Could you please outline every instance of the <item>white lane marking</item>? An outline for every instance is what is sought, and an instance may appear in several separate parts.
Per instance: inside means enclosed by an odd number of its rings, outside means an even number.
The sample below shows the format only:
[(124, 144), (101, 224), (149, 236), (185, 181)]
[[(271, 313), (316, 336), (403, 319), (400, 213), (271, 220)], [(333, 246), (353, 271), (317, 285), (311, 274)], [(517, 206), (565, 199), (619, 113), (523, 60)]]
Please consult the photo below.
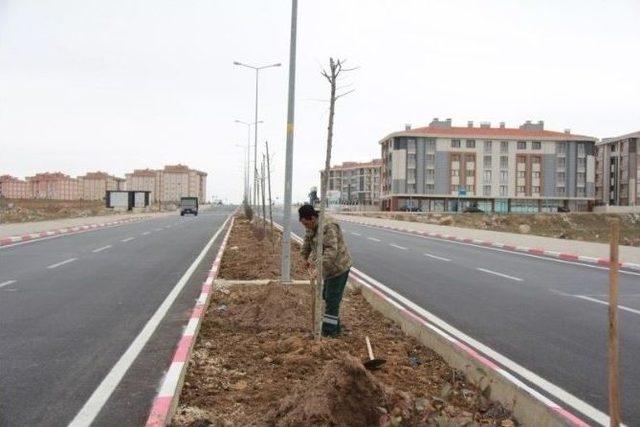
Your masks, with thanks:
[[(586, 296), (582, 295), (576, 295), (566, 294), (564, 295), (570, 296), (576, 298), (585, 300), (604, 305), (609, 306), (609, 302), (608, 301), (604, 301)], [(640, 310), (635, 309), (628, 307), (620, 305), (617, 306), (621, 310), (627, 311), (636, 314), (640, 315)]]
[(91, 252), (96, 253), (97, 253), (110, 248), (113, 246), (111, 245), (106, 245), (106, 246), (99, 248), (96, 249)]
[(120, 241), (123, 242), (127, 242), (131, 241), (135, 239), (135, 237), (130, 237), (126, 238)]
[(154, 229), (157, 231), (161, 231), (164, 229), (161, 227), (159, 228)]
[(511, 276), (501, 273), (486, 269), (481, 268), (477, 268), (477, 270), (482, 271), (486, 273), (491, 274), (505, 278), (517, 281), (523, 281), (523, 279), (517, 277)]
[(74, 261), (78, 259), (76, 258), (71, 258), (55, 264), (53, 264), (47, 267), (49, 269), (53, 269), (63, 265)]
[[(520, 252), (492, 247), (486, 246), (479, 244), (470, 243), (451, 240), (408, 232), (403, 232), (370, 225), (358, 224), (363, 227), (409, 236), (435, 241), (475, 247), (483, 249), (515, 255), (540, 259), (541, 260), (574, 265), (584, 267), (609, 271), (608, 267), (597, 266), (584, 263), (558, 259), (549, 257)], [(630, 275), (640, 276), (640, 273), (620, 269), (618, 273)]]
[(424, 253), (425, 256), (435, 259), (443, 261), (450, 261), (452, 260), (447, 258), (441, 257), (427, 253)]
[(225, 228), (231, 216), (229, 215), (224, 222), (205, 246), (198, 256), (177, 283), (120, 358), (70, 423), (69, 427), (90, 426), (100, 411), (155, 331), (207, 253), (219, 235)]
[(390, 244), (390, 246), (403, 250), (408, 250), (406, 249), (408, 248), (404, 247), (394, 244)]
[(357, 236), (361, 236), (361, 234), (359, 233), (354, 232), (350, 232), (350, 234)]
[(140, 234), (142, 235), (148, 235), (152, 232), (147, 231), (142, 233)]
[(382, 289), (388, 294), (416, 312), (433, 324), (502, 365), (509, 370), (514, 372), (533, 384), (597, 422), (603, 426), (609, 426), (609, 416), (582, 400), (517, 363), (452, 326), (443, 320), (426, 310), (359, 270), (354, 268), (357, 274)]
[(368, 237), (368, 239), (373, 241), (380, 242), (381, 240), (376, 238), (370, 237)]
[(15, 280), (9, 280), (7, 281), (6, 281), (2, 283), (0, 283), (0, 288), (2, 288), (2, 287), (18, 282)]

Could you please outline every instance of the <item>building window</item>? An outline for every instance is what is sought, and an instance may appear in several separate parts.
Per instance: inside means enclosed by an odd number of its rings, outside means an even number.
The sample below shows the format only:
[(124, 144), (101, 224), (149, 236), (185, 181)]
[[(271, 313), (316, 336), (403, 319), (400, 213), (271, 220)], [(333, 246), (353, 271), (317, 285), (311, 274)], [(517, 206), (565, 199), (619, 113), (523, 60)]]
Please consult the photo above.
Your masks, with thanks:
[(454, 148), (460, 148), (460, 140), (453, 139), (455, 140), (451, 140), (451, 147)]
[(508, 152), (508, 141), (501, 141), (500, 144), (500, 153), (503, 154), (507, 154)]
[(586, 195), (585, 188), (577, 188), (577, 197), (586, 197)]
[(532, 193), (536, 194), (540, 194), (540, 188), (539, 186), (535, 186), (533, 187), (532, 188)]
[(579, 157), (577, 160), (577, 165), (579, 169), (584, 169), (586, 166), (586, 158), (582, 157)]
[(532, 178), (535, 179), (540, 179), (541, 175), (542, 174), (538, 171), (533, 171), (532, 174)]
[(503, 184), (507, 184), (508, 182), (508, 171), (500, 171), (500, 183)]
[(435, 178), (435, 170), (433, 169), (426, 169), (426, 179), (429, 180), (434, 180)]
[(450, 187), (450, 191), (453, 193), (457, 193), (458, 189), (458, 185), (451, 185)]
[(486, 196), (491, 196), (491, 185), (484, 185), (483, 188), (483, 195)]
[(490, 156), (484, 156), (483, 163), (484, 163), (484, 167), (490, 169), (492, 166), (492, 156), (488, 155)]
[(585, 155), (585, 144), (583, 143), (579, 143), (577, 146), (577, 153), (579, 157), (584, 157)]
[(436, 149), (436, 142), (433, 140), (430, 139), (426, 141), (426, 152), (429, 153), (435, 153)]
[(527, 146), (527, 145), (526, 141), (518, 141), (517, 144), (517, 149), (520, 150), (526, 150)]
[(491, 182), (492, 176), (492, 171), (490, 170), (485, 170), (483, 176), (485, 182)]
[(541, 142), (539, 141), (533, 141), (532, 144), (531, 148), (534, 150), (540, 150), (541, 148)]
[(467, 168), (465, 177), (468, 179), (470, 178), (474, 178), (475, 172), (475, 171), (471, 169), (468, 169)]
[(501, 185), (500, 188), (500, 196), (508, 196), (508, 186), (504, 185)]
[(578, 172), (577, 175), (577, 184), (580, 185), (584, 185), (586, 181), (586, 174), (583, 172)]
[(426, 166), (429, 167), (429, 166), (433, 167), (435, 164), (435, 155), (433, 154), (427, 154), (426, 157)]
[(557, 165), (558, 169), (564, 169), (566, 165), (566, 159), (562, 157), (558, 157), (560, 158), (557, 158)]
[(525, 171), (517, 171), (517, 178), (523, 178), (524, 180), (525, 176)]
[(566, 148), (565, 143), (556, 143), (556, 153), (559, 155), (564, 155), (566, 152)]
[(433, 184), (427, 184), (426, 183), (425, 188), (426, 193), (434, 193), (435, 191), (435, 185)]
[(508, 169), (508, 157), (506, 156), (501, 156), (500, 159), (500, 168), (503, 169)]
[(492, 150), (492, 141), (484, 141), (484, 152), (486, 153), (490, 153)]
[(475, 148), (476, 144), (475, 145), (475, 140), (466, 140), (466, 148)]
[(451, 172), (451, 176), (454, 177), (455, 177), (459, 176), (459, 170), (455, 169), (452, 169)]
[(561, 187), (557, 187), (556, 190), (556, 195), (559, 196), (565, 196), (565, 187), (563, 186)]
[(517, 186), (517, 193), (525, 193), (525, 186)]

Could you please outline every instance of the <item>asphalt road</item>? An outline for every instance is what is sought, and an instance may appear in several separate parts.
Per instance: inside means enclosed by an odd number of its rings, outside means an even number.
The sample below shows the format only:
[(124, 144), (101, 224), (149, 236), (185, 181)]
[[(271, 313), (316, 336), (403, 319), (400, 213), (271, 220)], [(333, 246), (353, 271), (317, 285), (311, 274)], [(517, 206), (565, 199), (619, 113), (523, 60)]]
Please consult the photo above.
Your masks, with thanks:
[[(66, 425), (71, 421), (194, 261), (231, 212), (230, 207), (203, 212), (197, 217), (170, 216), (0, 249), (0, 403), (0, 426), (44, 425), (49, 426)], [(169, 365), (175, 347), (223, 236), (221, 232), (218, 238), (192, 276), (155, 332), (95, 420), (95, 425), (143, 425), (165, 370)]]
[[(607, 363), (608, 315), (608, 271), (578, 263), (565, 262), (413, 235), (343, 222), (341, 226), (353, 258), (355, 267), (472, 337), (603, 412), (608, 413)], [(640, 424), (640, 273), (619, 275), (620, 371), (623, 421), (629, 426)], [(293, 231), (302, 237), (303, 231), (293, 214)], [(564, 406), (562, 402), (525, 380), (553, 400)], [(275, 214), (277, 221), (282, 221), (282, 211)], [(585, 421), (593, 423), (589, 418), (582, 416)]]

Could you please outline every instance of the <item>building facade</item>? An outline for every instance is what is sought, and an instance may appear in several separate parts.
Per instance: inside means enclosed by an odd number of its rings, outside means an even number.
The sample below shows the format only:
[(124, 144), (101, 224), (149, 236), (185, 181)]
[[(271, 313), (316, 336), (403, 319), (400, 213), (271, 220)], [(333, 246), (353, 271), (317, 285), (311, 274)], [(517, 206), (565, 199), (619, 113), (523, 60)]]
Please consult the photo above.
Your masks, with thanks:
[[(330, 169), (329, 178), (328, 190), (338, 195), (339, 203), (344, 204), (376, 205), (380, 203), (381, 187), (381, 183), (380, 179), (382, 166), (382, 159), (375, 159), (370, 162), (363, 163), (351, 162), (345, 162), (340, 165), (334, 166)], [(321, 171), (321, 184), (324, 184), (324, 171)]]
[(9, 175), (2, 175), (0, 178), (0, 196), (7, 198), (20, 199), (28, 199), (33, 198), (33, 193), (32, 193), (30, 184), (28, 182)]
[(191, 169), (187, 166), (178, 164), (179, 165), (168, 165), (163, 168), (165, 169), (157, 170), (146, 169), (142, 170), (134, 170), (134, 172), (126, 175), (126, 190), (139, 190), (150, 191), (150, 203), (178, 203), (181, 197), (198, 197), (202, 202), (206, 201), (206, 185), (207, 173)]
[(596, 204), (601, 205), (626, 206), (635, 206), (640, 205), (640, 188), (638, 184), (640, 180), (640, 131), (633, 133), (611, 138), (605, 138), (596, 145)]
[(79, 176), (78, 179), (81, 189), (81, 198), (84, 200), (105, 200), (106, 191), (124, 190), (125, 180), (108, 174), (107, 173), (98, 171), (99, 172), (89, 172), (83, 176)]
[(78, 180), (60, 172), (53, 173), (39, 173), (25, 179), (29, 184), (32, 197), (36, 199), (61, 200), (77, 200), (81, 198), (81, 188)]
[(466, 127), (453, 127), (450, 119), (440, 121), (436, 118), (426, 127), (412, 129), (407, 125), (403, 131), (393, 133), (380, 140), (382, 156), (382, 208), (386, 210), (460, 211), (473, 206), (487, 212), (552, 212), (560, 210), (583, 211), (591, 210), (595, 200), (595, 148), (596, 138), (572, 134), (569, 130), (558, 132), (544, 130), (544, 122), (533, 123), (529, 120), (518, 128), (507, 128), (503, 122), (497, 128), (483, 121), (478, 127), (469, 121)]

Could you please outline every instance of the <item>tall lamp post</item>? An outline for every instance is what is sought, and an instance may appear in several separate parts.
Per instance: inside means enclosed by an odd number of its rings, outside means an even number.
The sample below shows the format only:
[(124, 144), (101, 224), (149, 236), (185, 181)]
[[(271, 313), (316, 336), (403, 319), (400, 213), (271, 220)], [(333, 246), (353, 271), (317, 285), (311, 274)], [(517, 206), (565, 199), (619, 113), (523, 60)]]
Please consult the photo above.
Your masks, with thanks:
[(247, 156), (246, 181), (246, 194), (245, 192), (246, 202), (251, 206), (251, 200), (249, 199), (251, 191), (250, 180), (250, 146), (251, 134), (250, 130), (251, 126), (256, 126), (257, 129), (257, 124), (263, 123), (263, 121), (257, 121), (253, 123), (249, 123), (236, 119), (235, 122), (247, 126)]
[(271, 65), (258, 66), (258, 67), (246, 64), (234, 60), (233, 64), (239, 66), (246, 67), (255, 70), (255, 116), (254, 123), (256, 123), (254, 130), (254, 198), (254, 204), (258, 204), (257, 195), (257, 188), (256, 184), (257, 180), (257, 147), (258, 131), (257, 127), (258, 119), (258, 91), (259, 71), (263, 69), (274, 67), (279, 67), (282, 65), (280, 63), (270, 64)]

